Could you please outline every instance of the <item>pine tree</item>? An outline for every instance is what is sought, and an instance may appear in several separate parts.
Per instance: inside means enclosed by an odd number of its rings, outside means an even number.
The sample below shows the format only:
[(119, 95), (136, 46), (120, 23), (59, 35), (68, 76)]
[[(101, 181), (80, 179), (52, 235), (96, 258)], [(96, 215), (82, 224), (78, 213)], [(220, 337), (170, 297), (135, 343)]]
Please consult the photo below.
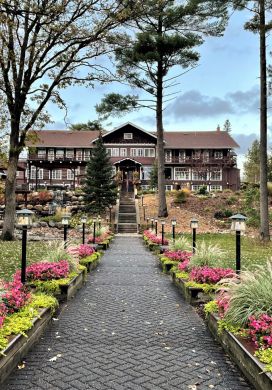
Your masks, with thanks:
[(117, 190), (115, 182), (113, 180), (112, 168), (111, 163), (102, 139), (102, 134), (100, 134), (92, 153), (90, 160), (87, 165), (87, 169), (86, 178), (83, 189), (85, 206), (86, 210), (98, 214), (103, 212), (110, 205), (115, 203)]
[(224, 123), (223, 128), (223, 130), (229, 133), (231, 132), (231, 124), (228, 118)]
[(260, 142), (256, 139), (252, 144), (248, 151), (246, 155), (246, 160), (244, 164), (244, 177), (246, 182), (255, 183), (255, 184), (260, 182), (260, 167), (259, 169), (260, 163)]
[(150, 172), (150, 188), (153, 189), (157, 189), (158, 187), (158, 167), (157, 162), (155, 162), (152, 167), (152, 168)]

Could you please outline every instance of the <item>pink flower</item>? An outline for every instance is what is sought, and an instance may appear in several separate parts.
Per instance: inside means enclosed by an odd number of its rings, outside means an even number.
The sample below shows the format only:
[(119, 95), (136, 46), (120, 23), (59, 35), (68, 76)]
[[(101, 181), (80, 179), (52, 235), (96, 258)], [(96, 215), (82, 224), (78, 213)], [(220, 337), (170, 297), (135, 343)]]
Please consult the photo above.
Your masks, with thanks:
[(182, 262), (187, 261), (189, 262), (192, 255), (192, 253), (190, 252), (178, 250), (176, 251), (165, 251), (164, 254), (165, 256), (174, 261)]
[(233, 277), (235, 272), (231, 269), (217, 268), (213, 268), (205, 266), (203, 267), (197, 267), (193, 268), (190, 274), (190, 280), (192, 280), (198, 283), (202, 283), (215, 284), (221, 280), (222, 279), (229, 277)]
[(64, 260), (57, 262), (44, 262), (36, 263), (31, 265), (26, 268), (26, 274), (27, 280), (31, 281), (36, 280), (44, 280), (59, 279), (67, 277), (69, 273), (69, 265), (68, 261)]
[(145, 230), (144, 232), (144, 236), (146, 236), (150, 242), (151, 241), (153, 243), (160, 245), (168, 245), (168, 240), (164, 238), (162, 243), (162, 238), (159, 237), (154, 234), (150, 231), (149, 230)]
[(265, 314), (262, 314), (258, 317), (253, 316), (249, 317), (249, 335), (251, 339), (254, 343), (257, 348), (267, 348), (272, 347), (272, 317), (264, 313)]

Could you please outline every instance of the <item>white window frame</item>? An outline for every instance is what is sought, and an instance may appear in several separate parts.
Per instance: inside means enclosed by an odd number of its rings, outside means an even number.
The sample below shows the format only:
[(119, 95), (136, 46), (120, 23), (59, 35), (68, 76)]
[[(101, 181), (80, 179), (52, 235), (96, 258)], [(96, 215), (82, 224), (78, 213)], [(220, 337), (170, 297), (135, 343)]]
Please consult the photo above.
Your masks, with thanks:
[(62, 180), (62, 170), (60, 169), (55, 169), (51, 171), (50, 176), (51, 174), (51, 179), (54, 180)]
[(199, 181), (207, 181), (208, 179), (208, 173), (207, 171), (203, 172), (199, 171), (195, 169), (193, 169), (192, 172), (192, 180)]
[(223, 152), (218, 150), (214, 152), (214, 159), (219, 159), (217, 160), (223, 159)]
[(55, 158), (55, 154), (54, 149), (50, 148), (52, 149), (48, 149), (48, 159), (49, 161), (53, 161)]
[(144, 151), (144, 157), (155, 157), (155, 148), (145, 148)]
[(127, 157), (127, 148), (120, 148), (120, 157)]
[(165, 185), (165, 190), (168, 191), (172, 191), (173, 190), (173, 186), (171, 185), (167, 185), (169, 184)]
[(66, 155), (65, 153), (66, 157), (66, 158), (73, 159), (74, 159), (74, 149), (66, 149)]
[(193, 191), (197, 191), (204, 186), (202, 185), (204, 184), (196, 184), (198, 185), (194, 184), (191, 186), (192, 190)]
[(141, 189), (144, 190), (149, 190), (150, 189), (150, 185), (148, 185), (144, 184), (146, 185), (141, 185)]
[(133, 138), (133, 133), (124, 133), (124, 140), (132, 140)]
[(179, 153), (178, 158), (180, 163), (183, 162), (187, 161), (186, 160), (186, 151), (184, 150), (179, 150)]
[(222, 186), (220, 185), (210, 185), (210, 191), (213, 192), (218, 191), (222, 191)]
[(204, 150), (203, 153), (203, 161), (205, 162), (209, 162), (210, 156), (209, 150)]
[(112, 155), (112, 149), (110, 148), (106, 148), (106, 151), (109, 157), (113, 156)]
[[(175, 167), (174, 170), (174, 180), (190, 180), (190, 168), (184, 167)], [(179, 175), (178, 172), (182, 173), (184, 173)]]
[(64, 149), (59, 149), (61, 148), (57, 149), (56, 150), (56, 159), (60, 160), (58, 159), (63, 159), (64, 157)]
[(171, 167), (168, 166), (164, 168), (166, 169), (170, 169), (171, 171), (171, 178), (170, 179), (164, 178), (167, 180), (173, 180), (173, 167)]
[(222, 181), (222, 169), (220, 168), (211, 168), (210, 175), (210, 180), (213, 181)]
[(83, 156), (82, 149), (76, 149), (76, 160), (78, 161), (82, 161)]
[(133, 157), (143, 157), (143, 148), (131, 148), (130, 151), (130, 156)]
[(46, 157), (46, 149), (38, 149), (37, 153), (37, 157), (41, 159), (45, 159)]
[(165, 150), (165, 162), (168, 163), (172, 162), (172, 150)]
[(119, 148), (112, 148), (111, 155), (113, 157), (119, 157)]
[(83, 153), (83, 157), (84, 161), (89, 161), (90, 159), (90, 149), (84, 149)]
[(201, 157), (201, 150), (194, 150), (193, 152), (192, 159), (197, 160), (199, 160)]
[[(30, 179), (32, 180), (36, 180), (36, 168), (35, 166), (31, 166), (30, 175)], [(43, 180), (43, 168), (39, 168), (37, 171), (38, 175), (37, 179), (39, 180)]]
[(74, 170), (70, 169), (67, 169), (66, 176), (67, 180), (74, 180), (76, 176), (77, 177), (80, 173), (80, 168), (76, 168), (75, 172), (75, 176), (74, 174)]

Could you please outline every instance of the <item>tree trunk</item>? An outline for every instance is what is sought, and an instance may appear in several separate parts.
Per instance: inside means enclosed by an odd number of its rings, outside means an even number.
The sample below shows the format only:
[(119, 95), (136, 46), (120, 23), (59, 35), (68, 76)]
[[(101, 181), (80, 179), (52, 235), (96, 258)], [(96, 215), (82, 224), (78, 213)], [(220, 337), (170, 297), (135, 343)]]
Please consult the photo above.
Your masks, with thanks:
[(8, 165), (6, 182), (5, 187), (5, 214), (2, 234), (1, 239), (6, 241), (10, 241), (14, 239), (14, 226), (15, 222), (16, 202), (16, 196), (15, 192), (16, 186), (16, 176), (18, 161), (19, 156), (18, 153), (10, 153)]
[(167, 217), (168, 215), (166, 199), (165, 186), (165, 176), (164, 153), (164, 138), (163, 123), (162, 114), (163, 92), (163, 83), (162, 68), (162, 64), (160, 61), (158, 64), (157, 87), (156, 117), (157, 131), (157, 150), (158, 172), (158, 198), (159, 202), (158, 209), (158, 217)]
[(269, 217), (268, 200), (267, 177), (268, 173), (267, 164), (267, 78), (266, 55), (266, 42), (265, 19), (265, 0), (260, 0), (260, 48), (260, 239), (267, 241), (270, 239), (269, 232)]

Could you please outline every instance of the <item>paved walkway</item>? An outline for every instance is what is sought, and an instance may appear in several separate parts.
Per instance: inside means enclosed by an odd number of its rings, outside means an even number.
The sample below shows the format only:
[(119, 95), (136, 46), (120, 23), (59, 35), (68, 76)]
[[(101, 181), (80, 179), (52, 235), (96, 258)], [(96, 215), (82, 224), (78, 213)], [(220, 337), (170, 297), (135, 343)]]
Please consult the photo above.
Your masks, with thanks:
[(165, 389), (218, 390), (245, 390), (249, 388), (238, 371), (227, 358), (220, 347), (215, 343), (201, 320), (190, 305), (185, 303), (167, 276), (163, 275), (155, 265), (154, 257), (143, 245), (139, 237), (117, 237), (111, 247), (105, 254), (98, 270), (92, 274), (88, 283), (67, 306), (58, 320), (54, 322), (40, 341), (25, 359), (25, 368), (16, 371), (1, 390), (37, 390), (41, 389), (80, 390), (90, 389), (105, 390), (138, 390), (142, 389), (155, 390)]

